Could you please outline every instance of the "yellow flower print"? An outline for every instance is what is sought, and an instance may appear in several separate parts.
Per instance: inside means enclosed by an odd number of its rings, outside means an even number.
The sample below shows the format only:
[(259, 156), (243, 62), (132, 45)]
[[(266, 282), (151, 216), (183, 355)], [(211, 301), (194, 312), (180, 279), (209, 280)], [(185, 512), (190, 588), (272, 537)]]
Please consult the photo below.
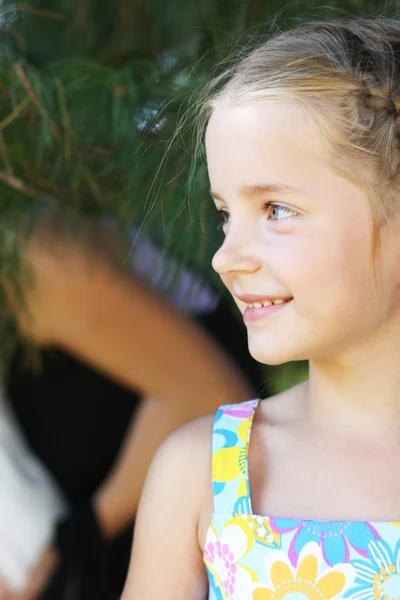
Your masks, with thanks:
[(340, 564), (326, 570), (319, 576), (322, 559), (322, 553), (320, 547), (314, 542), (309, 542), (300, 553), (297, 569), (293, 567), (285, 554), (279, 550), (272, 550), (265, 559), (265, 567), (268, 583), (267, 587), (262, 585), (253, 590), (252, 600), (330, 600), (338, 597), (343, 598), (343, 592), (354, 580), (354, 568), (348, 564)]
[(243, 419), (240, 423), (237, 429), (237, 433), (239, 438), (246, 444), (248, 443), (249, 432), (249, 428), (251, 423), (251, 418), (246, 418), (248, 419)]
[(263, 545), (273, 548), (280, 548), (281, 542), (281, 535), (273, 530), (270, 525), (270, 519), (266, 517), (244, 514), (240, 517), (245, 520), (248, 524), (253, 533), (254, 539)]
[[(239, 478), (238, 498), (247, 495), (246, 469), (247, 453), (247, 447), (246, 446), (240, 446), (224, 447), (214, 453), (213, 458), (212, 475), (213, 481), (220, 483), (226, 483)], [(237, 432), (238, 437), (246, 444), (250, 425), (250, 417), (242, 421), (238, 427)]]

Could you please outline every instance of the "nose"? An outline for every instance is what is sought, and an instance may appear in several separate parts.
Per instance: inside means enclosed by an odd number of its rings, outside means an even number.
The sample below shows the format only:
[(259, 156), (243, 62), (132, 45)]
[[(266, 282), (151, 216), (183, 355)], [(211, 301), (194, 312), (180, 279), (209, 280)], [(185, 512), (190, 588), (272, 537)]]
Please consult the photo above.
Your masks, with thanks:
[(255, 250), (254, 244), (249, 240), (246, 241), (241, 235), (230, 235), (234, 232), (229, 232), (223, 243), (219, 249), (215, 254), (212, 261), (212, 265), (214, 269), (220, 276), (224, 276), (239, 272), (244, 272), (251, 273), (255, 272), (261, 268), (261, 261)]

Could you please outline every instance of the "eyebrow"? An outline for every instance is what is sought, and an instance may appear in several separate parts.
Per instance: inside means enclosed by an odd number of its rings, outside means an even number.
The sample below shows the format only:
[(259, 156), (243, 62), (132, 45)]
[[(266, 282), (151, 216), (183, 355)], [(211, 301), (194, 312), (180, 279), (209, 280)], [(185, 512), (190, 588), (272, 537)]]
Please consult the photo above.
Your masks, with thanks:
[[(252, 197), (269, 193), (295, 193), (300, 191), (293, 187), (281, 184), (257, 184), (255, 185), (245, 185), (241, 187), (239, 191), (241, 195), (245, 196)], [(210, 189), (209, 191), (212, 197), (221, 201), (224, 199), (217, 193)]]

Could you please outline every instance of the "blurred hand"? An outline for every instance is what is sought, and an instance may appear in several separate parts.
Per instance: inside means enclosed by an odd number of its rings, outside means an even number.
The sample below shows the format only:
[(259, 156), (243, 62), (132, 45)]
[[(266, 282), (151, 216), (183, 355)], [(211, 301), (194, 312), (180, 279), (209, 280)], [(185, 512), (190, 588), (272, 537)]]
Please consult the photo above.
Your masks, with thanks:
[(23, 591), (18, 593), (10, 591), (4, 581), (0, 577), (0, 600), (36, 600), (46, 587), (58, 564), (58, 556), (56, 550), (51, 546), (47, 551), (45, 551), (40, 560), (32, 572), (25, 588)]

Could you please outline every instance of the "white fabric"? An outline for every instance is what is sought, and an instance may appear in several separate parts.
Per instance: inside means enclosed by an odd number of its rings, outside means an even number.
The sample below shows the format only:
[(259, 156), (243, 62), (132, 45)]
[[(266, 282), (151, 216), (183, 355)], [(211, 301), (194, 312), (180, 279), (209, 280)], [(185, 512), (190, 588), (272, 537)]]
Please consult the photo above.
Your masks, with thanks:
[(66, 512), (66, 506), (59, 490), (43, 466), (33, 455), (27, 446), (19, 429), (3, 392), (0, 386), (0, 576), (13, 592), (24, 588), (30, 573), (47, 547), (51, 543), (56, 521)]

